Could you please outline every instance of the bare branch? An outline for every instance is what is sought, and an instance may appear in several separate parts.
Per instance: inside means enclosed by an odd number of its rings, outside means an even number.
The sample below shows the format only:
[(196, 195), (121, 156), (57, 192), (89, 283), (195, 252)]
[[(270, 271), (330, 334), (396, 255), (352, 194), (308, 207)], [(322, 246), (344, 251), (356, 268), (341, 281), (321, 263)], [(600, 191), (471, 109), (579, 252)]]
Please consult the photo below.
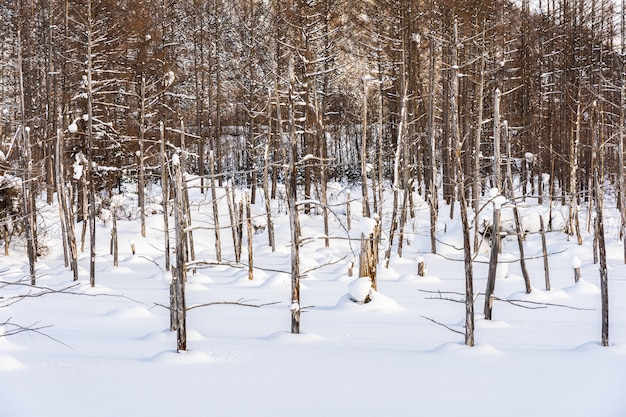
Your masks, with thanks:
[(451, 331), (457, 333), (461, 335), (465, 335), (465, 333), (461, 331), (454, 329), (442, 323), (436, 321), (428, 317), (424, 316), (419, 316), (434, 323), (438, 325), (442, 326)]

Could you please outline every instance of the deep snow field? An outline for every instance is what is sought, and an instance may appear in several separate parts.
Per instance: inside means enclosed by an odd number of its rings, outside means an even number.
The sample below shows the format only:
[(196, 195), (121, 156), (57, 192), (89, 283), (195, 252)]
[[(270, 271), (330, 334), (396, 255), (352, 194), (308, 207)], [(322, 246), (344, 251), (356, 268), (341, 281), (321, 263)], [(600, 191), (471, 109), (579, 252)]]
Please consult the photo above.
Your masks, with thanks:
[[(547, 233), (552, 291), (545, 291), (540, 234), (529, 234), (524, 245), (534, 291), (526, 295), (517, 257), (517, 241), (505, 237), (501, 259), (509, 262), (496, 283), (495, 295), (504, 301), (495, 302), (492, 322), (482, 318), (489, 254), (484, 243), (474, 263), (476, 346), (463, 345), (463, 332), (465, 308), (462, 300), (465, 282), (458, 219), (449, 220), (449, 207), (441, 204), (437, 255), (430, 254), (428, 207), (421, 203), (407, 225), (403, 257), (394, 252), (388, 269), (378, 266), (378, 292), (371, 303), (359, 305), (350, 301), (348, 264), (358, 258), (361, 202), (352, 202), (352, 230), (347, 234), (344, 207), (334, 207), (337, 216), (331, 216), (330, 247), (324, 248), (322, 215), (302, 215), (303, 236), (309, 238), (301, 250), (303, 311), (300, 335), (290, 335), (289, 223), (284, 204), (272, 202), (278, 242), (274, 253), (268, 245), (266, 231), (254, 235), (254, 279), (250, 281), (244, 265), (206, 265), (188, 274), (187, 305), (244, 300), (256, 304), (275, 303), (258, 308), (223, 304), (196, 308), (188, 311), (188, 352), (176, 353), (176, 334), (169, 331), (169, 273), (165, 273), (161, 214), (147, 217), (147, 238), (140, 238), (139, 220), (119, 220), (120, 262), (116, 268), (109, 252), (110, 222), (98, 221), (96, 288), (89, 287), (89, 249), (80, 254), (80, 281), (64, 293), (48, 294), (8, 305), (7, 297), (28, 292), (28, 286), (9, 285), (0, 288), (0, 322), (43, 327), (41, 333), (27, 332), (0, 338), (0, 417), (302, 416), (447, 416), (626, 417), (626, 271), (615, 209), (606, 209), (605, 225), (609, 270), (610, 318), (610, 347), (601, 347), (599, 275), (585, 221), (586, 208), (581, 206), (584, 234), (582, 247), (559, 230)], [(65, 267), (57, 228), (58, 208), (42, 205), (41, 229), (46, 229), (45, 243), (50, 251), (37, 262), (38, 286), (62, 290), (74, 284), (70, 270)], [(27, 259), (21, 246), (13, 245), (10, 256), (0, 256), (0, 279), (6, 282), (29, 281)], [(211, 198), (191, 190), (193, 226), (212, 227)], [(213, 230), (194, 230), (195, 258), (212, 263), (215, 259)], [(230, 229), (221, 230), (224, 260), (234, 260)], [(576, 256), (581, 260), (582, 280), (575, 284), (572, 263)], [(227, 205), (220, 199), (220, 225), (229, 225)], [(420, 256), (426, 261), (427, 275), (417, 277), (417, 261)], [(386, 247), (389, 218), (385, 216), (380, 256)], [(334, 184), (335, 201), (344, 202), (345, 190)], [(253, 211), (263, 217), (263, 200), (260, 192)], [(129, 244), (132, 239), (138, 251), (132, 256)], [(244, 242), (242, 260), (248, 260)], [(531, 217), (532, 208), (522, 211)]]

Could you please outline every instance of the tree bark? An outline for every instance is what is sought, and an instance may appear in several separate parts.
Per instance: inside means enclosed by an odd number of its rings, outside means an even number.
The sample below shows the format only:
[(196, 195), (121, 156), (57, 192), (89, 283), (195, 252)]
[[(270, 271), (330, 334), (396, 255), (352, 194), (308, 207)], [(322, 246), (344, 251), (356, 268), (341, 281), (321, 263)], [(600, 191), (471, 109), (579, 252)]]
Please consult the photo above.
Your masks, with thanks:
[(214, 152), (211, 150), (209, 159), (211, 182), (211, 190), (212, 208), (214, 221), (215, 237), (215, 244), (216, 258), (217, 262), (222, 262), (221, 245), (220, 228), (217, 195), (215, 181), (215, 167)]
[(495, 283), (497, 272), (498, 260), (501, 244), (500, 228), (501, 212), (500, 207), (494, 207), (492, 228), (491, 245), (491, 252), (490, 256), (487, 283), (485, 294), (484, 315), (486, 320), (492, 320), (492, 312), (493, 300), (492, 296), (495, 288)]
[(160, 153), (161, 175), (162, 200), (164, 239), (165, 270), (169, 271), (171, 266), (170, 253), (171, 252), (170, 245), (169, 216), (169, 206), (170, 190), (168, 173), (169, 167), (167, 160), (165, 146), (164, 124), (161, 120), (160, 125)]
[(174, 287), (173, 292), (175, 302), (170, 307), (171, 311), (175, 311), (175, 325), (177, 333), (177, 351), (183, 351), (187, 350), (186, 326), (186, 310), (185, 293), (186, 271), (186, 247), (188, 243), (186, 236), (186, 210), (184, 200), (184, 188), (182, 170), (179, 159), (177, 157), (172, 164), (175, 187), (175, 202), (174, 207), (176, 251), (176, 263), (175, 274), (172, 281)]
[(297, 149), (297, 144), (295, 114), (294, 104), (295, 86), (295, 81), (293, 65), (293, 59), (291, 59), (289, 65), (289, 90), (288, 94), (289, 128), (289, 147), (288, 158), (287, 187), (287, 199), (290, 223), (291, 241), (291, 304), (290, 308), (291, 312), (291, 334), (300, 334), (300, 320), (301, 310), (300, 287), (300, 261), (299, 257), (300, 239), (300, 227), (299, 214), (297, 204), (297, 172), (296, 159), (298, 154)]

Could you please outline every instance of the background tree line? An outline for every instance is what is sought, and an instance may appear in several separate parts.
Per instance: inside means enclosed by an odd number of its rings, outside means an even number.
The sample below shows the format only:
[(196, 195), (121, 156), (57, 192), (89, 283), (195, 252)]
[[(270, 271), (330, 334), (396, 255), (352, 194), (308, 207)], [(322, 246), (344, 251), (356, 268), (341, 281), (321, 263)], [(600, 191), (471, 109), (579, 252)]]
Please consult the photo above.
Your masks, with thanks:
[(26, 231), (32, 259), (37, 258), (35, 197), (44, 194), (50, 204), (59, 190), (78, 220), (89, 219), (93, 237), (95, 213), (108, 205), (121, 181), (136, 181), (142, 219), (145, 214), (145, 186), (161, 180), (161, 142), (169, 154), (185, 146), (187, 170), (204, 178), (248, 188), (253, 204), (259, 186), (275, 199), (278, 185), (284, 181), (289, 135), (295, 135), (298, 189), (304, 201), (326, 199), (326, 183), (336, 180), (362, 185), (363, 215), (382, 214), (382, 189), (395, 190), (390, 242), (397, 230), (401, 247), (403, 223), (410, 214), (412, 189), (430, 203), (433, 220), (439, 215), (438, 196), (448, 205), (452, 217), (456, 201), (462, 197), (478, 212), (480, 199), (489, 188), (507, 189), (499, 146), (509, 144), (522, 195), (530, 195), (571, 206), (567, 232), (580, 235), (577, 214), (579, 203), (592, 200), (596, 167), (602, 184), (613, 183), (619, 208), (624, 209), (623, 134), (625, 124), (624, 1), (593, 0), (479, 1), (411, 0), (350, 1), (346, 0), (13, 0), (0, 3), (0, 171), (20, 179), (21, 203), (13, 204), (7, 175), (3, 180), (2, 206), (8, 208), (2, 224), (6, 243), (14, 231)]

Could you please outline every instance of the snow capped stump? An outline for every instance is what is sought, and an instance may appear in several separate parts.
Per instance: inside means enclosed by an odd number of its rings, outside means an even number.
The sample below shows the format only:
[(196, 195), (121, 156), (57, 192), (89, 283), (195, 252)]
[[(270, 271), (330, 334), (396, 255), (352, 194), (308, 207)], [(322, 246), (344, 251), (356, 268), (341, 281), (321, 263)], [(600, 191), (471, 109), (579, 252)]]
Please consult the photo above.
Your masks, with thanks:
[(363, 304), (368, 303), (371, 299), (372, 283), (369, 277), (360, 277), (351, 282), (348, 287), (351, 300), (359, 304)]
[(427, 271), (426, 270), (424, 257), (420, 256), (417, 261), (418, 263), (418, 276), (423, 277), (425, 276)]
[(582, 263), (579, 257), (575, 255), (572, 259), (572, 267), (574, 271), (575, 282), (578, 283), (581, 277), (581, 270), (580, 270)]

